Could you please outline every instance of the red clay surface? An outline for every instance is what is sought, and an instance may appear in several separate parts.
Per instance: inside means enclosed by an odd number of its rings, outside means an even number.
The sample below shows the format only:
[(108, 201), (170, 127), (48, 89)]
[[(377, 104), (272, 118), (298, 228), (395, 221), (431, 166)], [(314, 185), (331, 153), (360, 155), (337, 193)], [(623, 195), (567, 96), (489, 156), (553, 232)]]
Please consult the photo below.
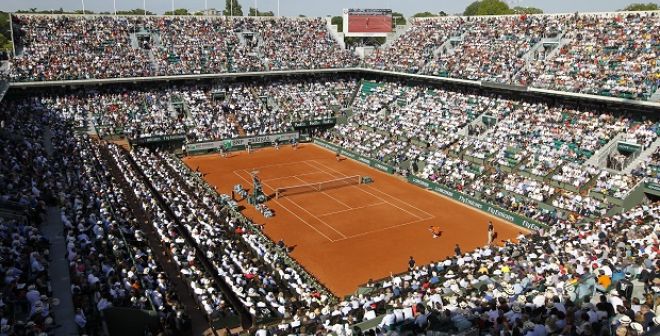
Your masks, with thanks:
[(348, 15), (348, 32), (353, 33), (388, 33), (392, 32), (392, 17), (384, 15)]
[[(290, 147), (259, 149), (249, 154), (245, 152), (232, 153), (231, 157), (223, 158), (216, 154), (183, 158), (187, 165), (206, 174), (205, 179), (222, 193), (230, 194), (235, 183), (251, 189), (250, 171), (258, 170), (265, 194), (274, 194), (275, 188), (336, 179), (352, 175), (371, 176), (375, 183), (339, 187), (320, 192), (311, 192), (271, 199), (266, 204), (276, 212), (274, 217), (266, 219), (244, 200), (239, 203), (245, 207), (243, 214), (257, 223), (265, 224), (265, 232), (274, 242), (283, 239), (288, 246), (294, 246), (292, 256), (335, 294), (341, 296), (354, 293), (358, 286), (372, 279), (378, 279), (407, 270), (408, 257), (412, 255), (420, 266), (452, 255), (455, 244), (459, 244), (465, 252), (487, 243), (487, 224), (490, 219), (494, 224), (499, 240), (512, 238), (528, 231), (406, 182), (400, 178), (386, 174), (349, 159), (337, 163), (334, 153), (312, 144), (303, 144), (296, 151)], [(443, 234), (435, 240), (429, 230), (430, 225), (440, 226)]]

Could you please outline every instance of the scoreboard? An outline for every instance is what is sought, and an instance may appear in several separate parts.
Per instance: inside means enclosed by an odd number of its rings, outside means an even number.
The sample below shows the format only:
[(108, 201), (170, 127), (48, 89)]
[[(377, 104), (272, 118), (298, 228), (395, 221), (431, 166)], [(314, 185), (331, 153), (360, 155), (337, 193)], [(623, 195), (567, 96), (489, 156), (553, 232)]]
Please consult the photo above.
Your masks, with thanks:
[(392, 32), (392, 9), (343, 9), (343, 31), (346, 37), (385, 37)]

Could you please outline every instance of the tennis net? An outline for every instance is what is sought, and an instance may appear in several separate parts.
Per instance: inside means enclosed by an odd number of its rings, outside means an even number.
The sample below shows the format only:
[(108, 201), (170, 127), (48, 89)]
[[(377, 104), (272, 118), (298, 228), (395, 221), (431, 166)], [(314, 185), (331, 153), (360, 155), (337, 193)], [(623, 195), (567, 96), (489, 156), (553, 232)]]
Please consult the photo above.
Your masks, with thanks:
[(310, 192), (317, 192), (332, 189), (348, 186), (361, 184), (361, 176), (356, 175), (342, 178), (312, 183), (295, 185), (282, 187), (276, 189), (276, 198), (298, 194)]

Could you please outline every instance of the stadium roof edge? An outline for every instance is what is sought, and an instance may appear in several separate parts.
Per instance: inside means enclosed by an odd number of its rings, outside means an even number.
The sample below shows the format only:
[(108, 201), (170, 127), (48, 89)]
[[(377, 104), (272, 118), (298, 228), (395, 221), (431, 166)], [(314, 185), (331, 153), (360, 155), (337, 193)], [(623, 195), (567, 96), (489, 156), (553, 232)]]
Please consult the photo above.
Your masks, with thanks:
[[(580, 15), (595, 15), (608, 16), (634, 14), (660, 14), (660, 10), (652, 11), (626, 11), (604, 12), (572, 12), (552, 13), (530, 14), (524, 14), (527, 16), (563, 16), (579, 14)], [(87, 14), (65, 13), (53, 14), (55, 13), (25, 13), (11, 12), (10, 15), (57, 17), (61, 16), (84, 17), (140, 17), (146, 15), (142, 14), (120, 14), (116, 15), (112, 14)], [(487, 19), (503, 17), (519, 17), (523, 14), (509, 14), (505, 15), (476, 15), (472, 16), (454, 15), (427, 17), (418, 17), (408, 16), (408, 18), (416, 20), (453, 19), (459, 18), (468, 19)], [(306, 17), (293, 16), (229, 16), (230, 18), (250, 18), (262, 20), (269, 20), (275, 18), (281, 18), (307, 20), (322, 18), (326, 18), (327, 16), (304, 16)], [(196, 19), (207, 18), (227, 18), (228, 16), (220, 15), (174, 15), (152, 14), (145, 16), (151, 17), (182, 18)]]
[(191, 19), (218, 18), (250, 18), (260, 20), (267, 20), (281, 18), (304, 20), (310, 20), (322, 18), (326, 18), (319, 16), (304, 16), (306, 17), (294, 16), (238, 16), (212, 15), (175, 15), (153, 14), (116, 14), (88, 14), (66, 13), (24, 13), (12, 12), (11, 15), (18, 16), (32, 16), (55, 17), (67, 16), (76, 17), (88, 17), (92, 18), (99, 17), (128, 17), (132, 18), (139, 17), (162, 18), (176, 18)]
[[(315, 69), (249, 72), (210, 74), (165, 76), (116, 78), (100, 79), (72, 80), (21, 82), (13, 82), (9, 83), (9, 88), (26, 89), (35, 88), (98, 85), (109, 84), (155, 82), (162, 81), (166, 82), (173, 81), (234, 78), (301, 75), (347, 73), (360, 73), (399, 77), (435, 82), (439, 82), (480, 87), (493, 87), (493, 83), (445, 77), (397, 72), (391, 71), (356, 67), (350, 68)], [(524, 91), (530, 93), (538, 93), (544, 95), (593, 101), (603, 103), (612, 103), (645, 108), (660, 109), (660, 103), (656, 102), (644, 101), (613, 97), (536, 88), (505, 85), (500, 85), (499, 89), (511, 91)]]
[(573, 12), (553, 13), (529, 14), (517, 14), (495, 15), (475, 15), (471, 16), (457, 15), (437, 16), (427, 17), (410, 17), (411, 19), (418, 20), (450, 19), (462, 18), (463, 19), (487, 19), (509, 17), (520, 17), (521, 15), (530, 16), (549, 17), (558, 16), (565, 16), (578, 14), (579, 15), (592, 15), (609, 16), (635, 14), (660, 14), (660, 10), (654, 10), (650, 11), (626, 11), (604, 12), (581, 12), (577, 11)]

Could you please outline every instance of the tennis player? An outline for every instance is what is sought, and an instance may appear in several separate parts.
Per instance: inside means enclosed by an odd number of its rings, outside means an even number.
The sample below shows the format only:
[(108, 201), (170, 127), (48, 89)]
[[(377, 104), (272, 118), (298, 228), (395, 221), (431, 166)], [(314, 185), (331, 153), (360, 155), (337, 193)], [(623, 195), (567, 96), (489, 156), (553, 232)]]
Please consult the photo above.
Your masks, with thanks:
[(432, 234), (434, 239), (438, 238), (442, 233), (442, 232), (439, 226), (431, 226), (430, 225), (429, 230)]
[(336, 151), (336, 153), (335, 157), (337, 162), (339, 162), (341, 159), (340, 152), (338, 151)]
[(489, 221), (488, 226), (488, 230), (487, 237), (489, 247), (491, 244), (492, 246), (495, 237), (495, 233), (494, 228), (492, 221)]

